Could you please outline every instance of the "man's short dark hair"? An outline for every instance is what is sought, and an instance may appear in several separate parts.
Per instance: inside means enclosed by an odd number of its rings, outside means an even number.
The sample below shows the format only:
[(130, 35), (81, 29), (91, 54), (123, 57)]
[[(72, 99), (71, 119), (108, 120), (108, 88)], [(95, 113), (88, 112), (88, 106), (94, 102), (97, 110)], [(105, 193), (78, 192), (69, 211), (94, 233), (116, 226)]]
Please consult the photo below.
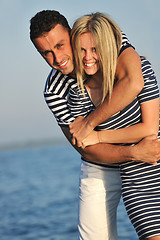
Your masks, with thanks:
[(30, 38), (32, 42), (35, 38), (39, 37), (48, 32), (52, 29), (58, 24), (62, 25), (65, 28), (70, 32), (70, 27), (66, 18), (61, 14), (57, 11), (53, 10), (44, 10), (40, 12), (38, 12), (32, 19), (31, 17), (30, 24)]

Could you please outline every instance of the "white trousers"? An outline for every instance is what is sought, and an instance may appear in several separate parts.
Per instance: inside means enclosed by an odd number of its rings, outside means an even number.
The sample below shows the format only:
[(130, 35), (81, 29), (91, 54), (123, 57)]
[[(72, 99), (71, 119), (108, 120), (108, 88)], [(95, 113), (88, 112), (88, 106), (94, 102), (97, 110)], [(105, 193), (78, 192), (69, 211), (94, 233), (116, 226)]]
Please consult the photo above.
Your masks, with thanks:
[(117, 240), (117, 208), (121, 195), (121, 181), (119, 168), (108, 168), (99, 166), (82, 161), (81, 168), (79, 190), (79, 221), (78, 225), (79, 237), (80, 240)]

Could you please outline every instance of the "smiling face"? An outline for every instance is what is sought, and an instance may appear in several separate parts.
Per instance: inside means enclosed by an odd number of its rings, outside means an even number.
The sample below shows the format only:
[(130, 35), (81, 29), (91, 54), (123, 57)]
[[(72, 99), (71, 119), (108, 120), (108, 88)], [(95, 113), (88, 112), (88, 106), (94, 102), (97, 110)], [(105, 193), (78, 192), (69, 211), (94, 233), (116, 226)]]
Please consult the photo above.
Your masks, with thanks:
[(81, 54), (82, 58), (83, 66), (85, 73), (89, 75), (94, 75), (99, 69), (99, 59), (98, 55), (96, 51), (96, 48), (92, 34), (88, 32), (89, 33), (84, 33), (80, 35)]
[(41, 36), (33, 40), (34, 44), (38, 51), (46, 61), (51, 67), (61, 71), (64, 74), (68, 74), (72, 72), (74, 67), (73, 64), (73, 59), (72, 48), (71, 48), (69, 32), (62, 25), (58, 24), (55, 27), (48, 32)]

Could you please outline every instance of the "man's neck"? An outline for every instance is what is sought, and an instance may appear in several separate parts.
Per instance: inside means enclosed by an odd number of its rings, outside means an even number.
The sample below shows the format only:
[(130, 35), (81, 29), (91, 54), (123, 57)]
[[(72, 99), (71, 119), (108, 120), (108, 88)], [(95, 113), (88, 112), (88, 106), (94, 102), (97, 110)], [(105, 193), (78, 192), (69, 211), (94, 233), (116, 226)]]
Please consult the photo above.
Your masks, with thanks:
[(67, 74), (69, 76), (73, 78), (76, 78), (76, 74), (74, 69), (71, 73)]

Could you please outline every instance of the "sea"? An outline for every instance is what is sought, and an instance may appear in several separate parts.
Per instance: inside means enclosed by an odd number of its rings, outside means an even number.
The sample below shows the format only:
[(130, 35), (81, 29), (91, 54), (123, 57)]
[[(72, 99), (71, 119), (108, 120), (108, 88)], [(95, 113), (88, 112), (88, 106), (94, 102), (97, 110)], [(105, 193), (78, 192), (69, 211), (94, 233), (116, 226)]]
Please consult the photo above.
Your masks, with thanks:
[[(78, 240), (77, 225), (78, 199), (78, 189), (80, 165), (81, 161), (80, 156), (70, 145), (63, 143), (51, 144), (35, 144), (27, 146), (5, 149), (0, 149), (0, 240)], [(127, 216), (127, 215), (121, 199), (118, 209), (118, 240), (138, 240), (136, 233)]]

